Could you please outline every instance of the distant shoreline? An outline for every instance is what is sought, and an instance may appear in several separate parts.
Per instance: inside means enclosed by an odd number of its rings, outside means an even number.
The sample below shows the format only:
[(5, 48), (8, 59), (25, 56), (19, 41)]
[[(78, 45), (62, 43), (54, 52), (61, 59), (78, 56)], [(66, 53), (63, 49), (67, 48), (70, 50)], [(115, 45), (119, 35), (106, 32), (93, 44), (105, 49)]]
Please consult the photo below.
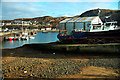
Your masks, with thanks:
[(51, 32), (59, 32), (59, 30), (37, 30), (37, 32), (44, 32), (42, 31)]

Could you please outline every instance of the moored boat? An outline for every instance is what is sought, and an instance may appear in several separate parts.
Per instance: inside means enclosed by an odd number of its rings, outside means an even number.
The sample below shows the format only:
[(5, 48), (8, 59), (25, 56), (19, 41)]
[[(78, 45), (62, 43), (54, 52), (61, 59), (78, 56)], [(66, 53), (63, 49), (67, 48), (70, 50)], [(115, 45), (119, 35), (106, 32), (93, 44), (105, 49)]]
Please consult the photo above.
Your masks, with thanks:
[(120, 27), (117, 26), (117, 22), (115, 21), (102, 23), (102, 22), (99, 17), (78, 17), (80, 18), (75, 18), (67, 19), (63, 21), (61, 21), (60, 25), (63, 25), (61, 26), (60, 27), (60, 31), (57, 37), (58, 37), (58, 38), (61, 42), (68, 43), (105, 43), (118, 42), (119, 44), (120, 40)]
[(32, 36), (28, 37), (31, 39), (35, 39), (36, 38)]
[(48, 31), (44, 30), (43, 29), (42, 33), (48, 33)]

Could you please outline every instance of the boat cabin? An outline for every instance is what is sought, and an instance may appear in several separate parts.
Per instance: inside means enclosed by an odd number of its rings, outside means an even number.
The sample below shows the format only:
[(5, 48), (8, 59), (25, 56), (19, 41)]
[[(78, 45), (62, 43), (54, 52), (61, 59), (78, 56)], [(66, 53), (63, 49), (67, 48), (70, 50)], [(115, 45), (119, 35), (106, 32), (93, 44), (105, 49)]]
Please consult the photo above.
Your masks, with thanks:
[(104, 30), (113, 30), (118, 28), (117, 25), (117, 21), (113, 21), (115, 22), (108, 22), (104, 23)]
[(101, 29), (101, 25), (103, 25), (103, 23), (99, 17), (97, 16), (93, 16), (95, 17), (80, 17), (68, 18), (60, 22), (59, 27), (60, 33), (64, 35), (70, 35), (74, 30), (75, 32), (82, 31), (90, 31), (92, 28), (92, 30)]

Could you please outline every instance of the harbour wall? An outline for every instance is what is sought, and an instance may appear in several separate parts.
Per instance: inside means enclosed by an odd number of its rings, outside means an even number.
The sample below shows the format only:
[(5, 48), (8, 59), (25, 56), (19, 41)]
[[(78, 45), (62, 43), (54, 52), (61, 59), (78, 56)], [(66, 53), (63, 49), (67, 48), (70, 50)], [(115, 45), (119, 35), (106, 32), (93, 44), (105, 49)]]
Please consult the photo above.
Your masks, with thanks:
[(102, 44), (66, 44), (52, 43), (45, 43), (41, 44), (26, 44), (20, 48), (22, 48), (31, 49), (44, 51), (48, 50), (47, 51), (52, 53), (56, 52), (67, 53), (71, 54), (70, 53), (74, 54), (72, 53), (78, 54), (82, 54), (86, 55), (90, 54), (95, 55), (114, 55), (112, 56), (117, 55), (119, 55), (120, 49), (120, 43), (116, 43)]

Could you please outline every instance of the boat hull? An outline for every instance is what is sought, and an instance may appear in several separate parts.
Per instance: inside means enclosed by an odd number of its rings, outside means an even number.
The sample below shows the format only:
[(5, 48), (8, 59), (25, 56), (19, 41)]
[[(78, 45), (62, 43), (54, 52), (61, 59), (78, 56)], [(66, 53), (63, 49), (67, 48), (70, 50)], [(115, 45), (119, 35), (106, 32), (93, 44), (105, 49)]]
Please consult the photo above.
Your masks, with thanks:
[(72, 43), (70, 42), (75, 43), (108, 43), (115, 42), (119, 43), (120, 41), (120, 29), (115, 30), (104, 31), (98, 32), (73, 32), (71, 35), (63, 36), (58, 35), (58, 39), (62, 42), (67, 42)]

